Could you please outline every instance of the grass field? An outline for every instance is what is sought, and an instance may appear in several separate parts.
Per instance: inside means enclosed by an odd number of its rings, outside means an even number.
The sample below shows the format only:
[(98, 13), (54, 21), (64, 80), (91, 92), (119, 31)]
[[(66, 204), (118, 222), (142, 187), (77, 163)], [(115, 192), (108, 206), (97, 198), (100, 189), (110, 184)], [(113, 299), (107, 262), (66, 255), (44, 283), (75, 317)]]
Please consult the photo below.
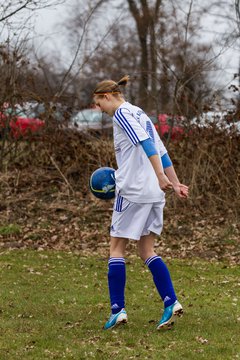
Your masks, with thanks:
[(171, 272), (179, 298), (185, 310), (185, 315), (175, 325), (173, 331), (157, 332), (155, 326), (161, 315), (162, 307), (148, 270), (137, 257), (131, 256), (127, 258), (127, 274), (126, 301), (129, 323), (111, 331), (103, 331), (102, 327), (109, 314), (108, 291), (106, 279), (107, 267), (107, 259), (100, 257), (84, 257), (70, 253), (43, 251), (16, 250), (0, 252), (1, 295), (0, 300), (0, 360), (31, 359), (35, 360), (42, 359), (155, 359), (225, 359), (240, 359), (240, 323), (239, 296), (240, 292), (239, 267), (221, 263), (213, 263), (196, 260), (166, 260)]

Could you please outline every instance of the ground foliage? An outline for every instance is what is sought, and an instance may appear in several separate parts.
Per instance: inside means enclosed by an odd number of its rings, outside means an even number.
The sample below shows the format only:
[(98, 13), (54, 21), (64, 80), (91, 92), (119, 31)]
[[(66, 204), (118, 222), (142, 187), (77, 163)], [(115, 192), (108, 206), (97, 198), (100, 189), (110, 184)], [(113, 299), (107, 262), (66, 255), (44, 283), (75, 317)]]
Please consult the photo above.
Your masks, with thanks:
[[(112, 209), (112, 201), (101, 201), (96, 199), (89, 193), (88, 180), (92, 171), (100, 166), (116, 167), (112, 139), (89, 133), (84, 135), (78, 132), (72, 132), (61, 129), (49, 129), (36, 141), (19, 141), (14, 144), (14, 152), (8, 151), (4, 157), (0, 181), (0, 246), (4, 248), (19, 247), (64, 249), (86, 253), (90, 252), (107, 253), (109, 240), (109, 227)], [(240, 139), (236, 133), (230, 134), (213, 128), (209, 129), (192, 129), (189, 135), (168, 145), (169, 152), (181, 181), (190, 185), (190, 199), (186, 202), (177, 200), (173, 193), (167, 194), (167, 204), (165, 210), (164, 230), (156, 245), (156, 250), (162, 255), (181, 258), (195, 256), (211, 259), (224, 259), (234, 262), (239, 262), (240, 254), (239, 197), (240, 193)], [(129, 252), (134, 248), (136, 244), (129, 244)]]

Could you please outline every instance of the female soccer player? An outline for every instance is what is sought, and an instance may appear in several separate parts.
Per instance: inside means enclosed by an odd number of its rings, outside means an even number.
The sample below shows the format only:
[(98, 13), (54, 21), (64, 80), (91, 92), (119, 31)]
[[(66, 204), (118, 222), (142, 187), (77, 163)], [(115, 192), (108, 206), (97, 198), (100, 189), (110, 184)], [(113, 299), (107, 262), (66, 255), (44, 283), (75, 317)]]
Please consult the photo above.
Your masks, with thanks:
[(127, 321), (127, 314), (125, 308), (125, 299), (124, 295), (126, 279), (125, 259), (124, 258), (127, 239), (138, 240), (139, 255), (151, 271), (155, 285), (164, 304), (164, 311), (162, 317), (157, 325), (157, 329), (169, 328), (173, 325), (175, 316), (181, 316), (183, 312), (182, 306), (177, 299), (167, 266), (154, 250), (155, 234), (160, 235), (163, 225), (163, 210), (165, 203), (165, 191), (172, 188), (179, 198), (188, 198), (188, 187), (180, 183), (174, 169), (170, 158), (152, 122), (142, 109), (126, 101), (121, 91), (121, 86), (125, 86), (129, 80), (129, 76), (125, 76), (119, 81), (105, 80), (97, 84), (94, 93), (94, 99), (96, 106), (106, 113), (113, 117), (113, 127), (115, 154), (118, 168), (115, 173), (116, 183), (116, 194), (111, 226), (110, 256), (108, 264), (108, 282), (112, 314), (103, 328), (108, 329)]

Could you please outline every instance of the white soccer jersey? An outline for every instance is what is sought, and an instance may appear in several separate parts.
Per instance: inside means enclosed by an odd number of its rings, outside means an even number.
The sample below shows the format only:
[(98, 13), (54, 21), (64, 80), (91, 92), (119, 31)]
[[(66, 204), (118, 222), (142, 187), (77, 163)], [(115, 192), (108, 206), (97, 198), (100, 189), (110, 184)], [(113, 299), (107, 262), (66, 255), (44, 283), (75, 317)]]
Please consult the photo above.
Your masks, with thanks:
[(152, 122), (142, 109), (125, 101), (115, 112), (113, 119), (113, 124), (114, 144), (117, 164), (118, 168), (115, 173), (116, 183), (116, 193), (121, 196), (132, 202), (139, 203), (151, 203), (161, 201), (164, 197), (164, 193), (161, 189), (156, 175), (152, 166), (140, 142), (152, 137), (160, 157), (164, 155), (167, 151), (160, 138)]

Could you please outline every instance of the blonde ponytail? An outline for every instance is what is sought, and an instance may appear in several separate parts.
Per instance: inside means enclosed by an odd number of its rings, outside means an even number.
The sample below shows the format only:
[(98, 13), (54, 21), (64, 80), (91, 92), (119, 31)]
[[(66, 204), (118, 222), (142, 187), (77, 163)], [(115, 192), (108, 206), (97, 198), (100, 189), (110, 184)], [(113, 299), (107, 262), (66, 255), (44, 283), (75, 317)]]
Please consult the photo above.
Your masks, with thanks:
[(126, 86), (130, 78), (128, 75), (126, 75), (122, 78), (117, 82), (116, 82), (112, 80), (105, 80), (97, 84), (97, 85), (94, 91), (94, 95), (102, 95), (106, 93), (119, 94), (121, 94), (121, 91), (120, 86)]
[(130, 76), (129, 75), (125, 75), (124, 77), (120, 79), (117, 83), (119, 86), (126, 86), (129, 80), (130, 80)]

